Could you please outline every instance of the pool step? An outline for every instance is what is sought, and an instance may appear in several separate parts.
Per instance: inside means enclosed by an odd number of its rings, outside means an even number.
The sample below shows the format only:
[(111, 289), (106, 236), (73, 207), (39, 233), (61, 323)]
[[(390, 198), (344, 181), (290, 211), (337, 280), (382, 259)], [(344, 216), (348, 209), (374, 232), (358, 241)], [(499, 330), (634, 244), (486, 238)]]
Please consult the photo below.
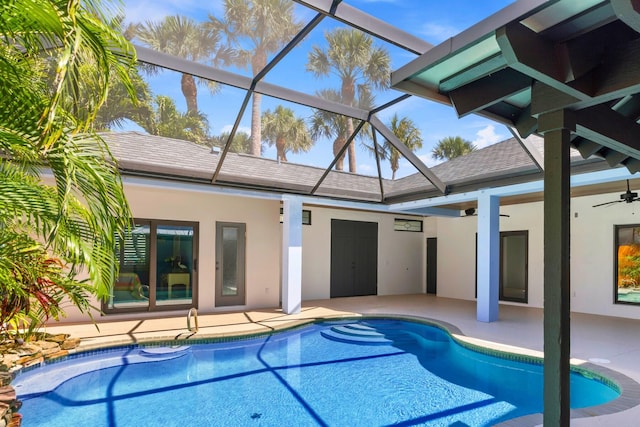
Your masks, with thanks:
[(336, 325), (321, 331), (321, 335), (326, 338), (335, 341), (358, 344), (371, 345), (391, 345), (395, 343), (413, 341), (412, 337), (406, 333), (389, 328), (376, 328), (360, 323), (345, 324)]

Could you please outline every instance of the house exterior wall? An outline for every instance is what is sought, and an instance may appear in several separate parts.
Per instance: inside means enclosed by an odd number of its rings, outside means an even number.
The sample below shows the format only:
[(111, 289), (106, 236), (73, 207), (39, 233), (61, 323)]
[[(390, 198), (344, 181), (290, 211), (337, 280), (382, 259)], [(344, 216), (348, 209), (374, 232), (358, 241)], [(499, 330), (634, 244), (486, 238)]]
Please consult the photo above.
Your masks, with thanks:
[[(640, 319), (640, 305), (614, 304), (614, 225), (640, 224), (640, 203), (620, 203), (605, 207), (592, 208), (596, 204), (619, 199), (620, 192), (602, 195), (572, 198), (571, 207), (571, 310), (577, 312)], [(471, 300), (475, 300), (475, 235), (477, 228), (477, 217), (435, 218), (436, 225), (430, 227), (438, 239), (438, 296)], [(529, 230), (528, 284), (528, 306), (543, 308), (543, 253), (543, 202), (502, 206), (500, 212), (511, 216), (500, 218), (500, 231)], [(501, 304), (522, 305), (517, 303), (501, 302)]]
[(394, 218), (412, 218), (407, 216), (315, 207), (303, 207), (312, 211), (312, 226), (303, 226), (302, 300), (326, 299), (330, 297), (331, 249), (331, 219), (358, 221), (378, 222), (378, 295), (410, 294), (424, 292), (425, 288), (425, 238), (423, 232), (394, 231)]
[(571, 214), (572, 237), (571, 242), (571, 275), (572, 289), (571, 307), (573, 311), (619, 317), (640, 319), (640, 305), (614, 304), (615, 259), (616, 255), (614, 232), (615, 225), (625, 225), (640, 224), (640, 203), (621, 203), (595, 208), (591, 207), (596, 204), (619, 200), (620, 191), (616, 193), (572, 199)]
[(280, 269), (280, 257), (278, 242), (282, 239), (279, 224), (279, 201), (237, 197), (173, 190), (127, 186), (126, 192), (134, 217), (141, 218), (194, 221), (199, 222), (199, 250), (198, 273), (199, 295), (198, 308), (203, 312), (213, 311), (214, 305), (215, 281), (215, 222), (234, 222), (246, 224), (246, 286), (248, 291), (246, 295), (247, 307), (273, 307), (279, 305)]
[[(159, 220), (190, 221), (199, 222), (198, 275), (198, 309), (200, 313), (247, 308), (279, 307), (281, 299), (281, 259), (282, 227), (279, 221), (280, 201), (147, 186), (125, 185), (125, 191), (135, 218)], [(424, 292), (424, 266), (425, 252), (424, 233), (393, 231), (394, 219), (397, 215), (303, 206), (312, 211), (312, 225), (303, 225), (302, 298), (306, 300), (330, 298), (331, 219), (378, 222), (378, 295), (415, 293)], [(215, 226), (218, 221), (246, 223), (246, 305), (222, 308), (215, 308)], [(172, 314), (171, 310), (157, 312), (117, 313), (109, 314), (108, 318), (119, 319), (153, 317)], [(87, 317), (69, 307), (65, 321), (83, 321)], [(96, 300), (93, 305), (100, 306)]]
[[(202, 313), (242, 308), (279, 307), (281, 294), (280, 282), (282, 227), (279, 222), (280, 201), (147, 186), (126, 185), (126, 192), (135, 217), (148, 219), (194, 221), (199, 223), (198, 309)], [(378, 222), (378, 295), (425, 293), (426, 267), (426, 237), (438, 238), (438, 261), (437, 296), (470, 300), (475, 300), (475, 238), (478, 217), (444, 218), (423, 218), (423, 233), (393, 231), (394, 217), (412, 218), (408, 216), (304, 205), (312, 214), (312, 225), (303, 225), (302, 300), (329, 299), (331, 262), (331, 219)], [(640, 203), (621, 203), (594, 209), (591, 205), (619, 199), (619, 192), (603, 195), (573, 198), (571, 205), (571, 310), (579, 312), (640, 319), (640, 306), (614, 304), (614, 225), (640, 224)], [(239, 307), (215, 308), (215, 225), (217, 221), (245, 223), (247, 228), (246, 251), (246, 305)], [(501, 206), (500, 212), (511, 216), (500, 220), (500, 231), (528, 230), (528, 307), (543, 307), (543, 202), (516, 205)], [(134, 318), (155, 317), (172, 312), (110, 314), (109, 318)], [(87, 318), (70, 307), (64, 321), (81, 321)]]
[[(143, 186), (125, 185), (126, 194), (134, 217), (144, 219), (190, 221), (199, 222), (198, 269), (198, 309), (200, 313), (215, 312), (215, 239), (216, 221), (246, 223), (246, 307), (278, 307), (280, 299), (280, 252), (281, 230), (279, 223), (280, 200), (271, 200), (221, 195), (199, 192)], [(121, 314), (110, 314), (106, 317), (116, 319), (154, 317), (170, 314), (170, 310), (150, 313), (144, 312)], [(79, 313), (73, 308), (68, 308), (65, 321), (78, 321), (87, 320), (86, 316)], [(101, 305), (96, 301), (95, 306)]]

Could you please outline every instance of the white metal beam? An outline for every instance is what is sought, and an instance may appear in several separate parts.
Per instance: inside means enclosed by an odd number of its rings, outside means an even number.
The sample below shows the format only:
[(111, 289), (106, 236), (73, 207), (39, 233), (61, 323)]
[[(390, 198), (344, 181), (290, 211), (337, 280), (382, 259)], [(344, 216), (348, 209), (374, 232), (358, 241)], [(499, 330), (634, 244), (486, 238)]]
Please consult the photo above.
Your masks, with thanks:
[[(426, 199), (393, 204), (389, 206), (390, 210), (411, 211), (424, 208), (433, 208), (458, 203), (476, 201), (482, 193), (503, 197), (533, 193), (543, 191), (544, 185), (542, 180), (525, 183), (517, 184), (501, 187), (489, 188), (463, 193), (453, 194)], [(601, 171), (587, 173), (571, 176), (571, 187), (578, 187), (635, 178), (626, 168), (621, 168), (608, 169)]]

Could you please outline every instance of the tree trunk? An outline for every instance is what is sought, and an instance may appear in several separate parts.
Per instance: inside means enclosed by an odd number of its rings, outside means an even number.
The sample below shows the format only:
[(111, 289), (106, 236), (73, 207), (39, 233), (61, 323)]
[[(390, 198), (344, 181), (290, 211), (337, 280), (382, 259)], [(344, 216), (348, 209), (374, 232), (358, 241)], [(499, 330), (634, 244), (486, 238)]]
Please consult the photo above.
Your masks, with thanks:
[[(353, 106), (355, 99), (355, 80), (348, 78), (342, 81), (341, 93), (343, 101), (348, 105)], [(352, 173), (356, 173), (356, 161), (355, 144), (353, 139), (348, 148), (349, 171)], [(347, 118), (347, 134), (344, 138), (349, 138), (353, 134), (354, 128), (352, 118)]]
[(255, 156), (261, 156), (261, 99), (262, 95), (258, 93), (254, 92), (252, 98), (252, 108), (251, 131), (251, 154)]
[[(355, 137), (349, 145), (347, 152), (348, 152), (349, 172), (356, 173), (356, 164), (355, 141)], [(351, 137), (354, 131), (353, 122), (351, 118), (347, 118), (347, 134), (348, 132), (347, 138)]]
[(394, 154), (398, 152), (394, 149), (392, 149), (392, 151), (390, 155), (390, 166), (392, 170), (392, 180), (395, 180), (396, 172), (399, 168), (399, 155)]
[(187, 112), (191, 114), (198, 114), (197, 95), (197, 89), (195, 80), (193, 76), (189, 74), (182, 74), (181, 81), (181, 89), (186, 101), (187, 107)]
[[(343, 136), (339, 136), (334, 142), (333, 147), (333, 151), (334, 157), (338, 154), (344, 145), (345, 141), (345, 140)], [(342, 154), (338, 159), (335, 165), (335, 169), (341, 171), (343, 170), (344, 166), (344, 154)]]
[[(252, 138), (251, 154), (257, 156), (261, 156), (261, 147), (262, 143), (261, 136), (261, 101), (262, 95), (255, 92), (254, 91), (252, 99), (251, 140)], [(258, 47), (254, 53), (251, 61), (252, 71), (254, 77), (266, 66), (267, 60), (266, 53), (263, 48)]]
[(287, 162), (286, 154), (285, 149), (285, 145), (286, 143), (285, 138), (281, 137), (276, 138), (277, 159), (280, 161)]

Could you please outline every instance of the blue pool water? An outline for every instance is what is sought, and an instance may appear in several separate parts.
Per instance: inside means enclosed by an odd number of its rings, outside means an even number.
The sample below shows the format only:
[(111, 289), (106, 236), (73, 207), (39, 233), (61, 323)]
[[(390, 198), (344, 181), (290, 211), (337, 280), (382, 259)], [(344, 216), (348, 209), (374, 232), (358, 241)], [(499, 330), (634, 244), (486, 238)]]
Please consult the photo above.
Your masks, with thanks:
[[(261, 338), (220, 343), (170, 347), (128, 347), (70, 359), (21, 373), (13, 383), (22, 402), (23, 427), (84, 425), (93, 427), (108, 426), (354, 426), (417, 425), (440, 426), (489, 426), (506, 419), (542, 411), (542, 368), (538, 365), (492, 357), (466, 349), (452, 341), (445, 331), (424, 324), (387, 319), (371, 319), (362, 321), (325, 322)], [(619, 392), (600, 382), (573, 372), (571, 380), (571, 406), (575, 408), (596, 405), (616, 398)]]

